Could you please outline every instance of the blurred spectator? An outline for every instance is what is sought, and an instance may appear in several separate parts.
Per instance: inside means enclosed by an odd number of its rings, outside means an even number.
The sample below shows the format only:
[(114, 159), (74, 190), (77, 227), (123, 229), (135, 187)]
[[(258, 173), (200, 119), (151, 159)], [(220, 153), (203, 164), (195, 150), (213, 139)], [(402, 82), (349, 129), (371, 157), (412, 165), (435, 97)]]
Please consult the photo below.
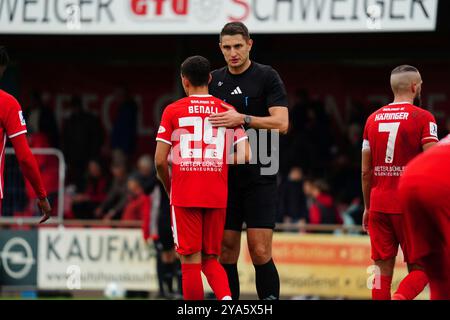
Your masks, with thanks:
[(82, 191), (74, 195), (72, 201), (72, 211), (76, 219), (90, 219), (94, 218), (94, 211), (106, 198), (106, 193), (108, 184), (102, 168), (99, 162), (94, 160), (89, 161), (87, 175), (85, 175), (85, 182), (81, 189)]
[(119, 219), (127, 202), (127, 182), (128, 174), (127, 167), (125, 161), (115, 160), (111, 166), (112, 183), (108, 191), (107, 197), (95, 211), (95, 218), (102, 218), (106, 220)]
[(25, 111), (25, 117), (27, 120), (27, 127), (29, 135), (39, 134), (43, 134), (47, 139), (48, 147), (55, 148), (59, 148), (59, 132), (55, 116), (53, 110), (43, 102), (40, 92), (32, 92), (30, 99), (30, 103), (28, 107)]
[[(364, 208), (363, 203), (361, 198), (354, 198), (351, 203), (347, 205), (345, 209), (342, 213), (343, 220), (345, 225), (354, 226), (361, 226), (362, 224), (362, 218), (364, 210)], [(363, 233), (364, 235), (364, 232), (360, 232)]]
[(306, 220), (308, 213), (306, 205), (306, 198), (303, 189), (303, 170), (299, 167), (293, 167), (290, 171), (288, 176), (286, 180), (280, 185), (280, 204), (279, 213), (280, 215), (278, 219), (279, 222), (297, 222), (301, 219)]
[(329, 180), (331, 183), (333, 194), (338, 204), (343, 210), (352, 215), (352, 221), (358, 222), (362, 217), (363, 210), (358, 210), (358, 204), (362, 201), (361, 182), (361, 154), (362, 132), (362, 126), (355, 122), (348, 126), (347, 136), (343, 136), (344, 145), (340, 148), (339, 153), (335, 156), (333, 161), (329, 164), (329, 171), (330, 175)]
[(149, 225), (151, 208), (151, 199), (149, 195), (145, 194), (144, 190), (144, 186), (142, 181), (137, 175), (133, 175), (128, 178), (127, 184), (128, 196), (128, 200), (121, 218), (122, 221), (142, 221), (142, 228), (144, 231), (144, 238), (147, 239), (152, 235), (146, 232), (150, 232), (150, 230), (145, 226)]
[(368, 115), (367, 112), (366, 108), (363, 103), (359, 101), (354, 101), (356, 102), (351, 103), (348, 105), (348, 109), (346, 113), (346, 124), (349, 125), (353, 124), (357, 124), (361, 126), (364, 125)]
[(441, 138), (446, 137), (449, 133), (450, 135), (450, 117), (445, 121), (445, 125), (444, 127), (441, 131), (439, 138)]
[(334, 201), (332, 197), (329, 193), (329, 189), (328, 185), (325, 181), (321, 180), (311, 180), (307, 179), (304, 183), (304, 191), (309, 200), (309, 213), (308, 222), (311, 224), (342, 224), (343, 221), (335, 205)]
[(138, 107), (136, 102), (126, 87), (123, 87), (118, 90), (117, 97), (119, 101), (119, 107), (117, 115), (113, 124), (111, 135), (111, 146), (113, 150), (117, 149), (120, 150), (129, 157), (134, 154), (137, 138), (137, 129), (138, 125), (137, 120)]
[(74, 183), (78, 190), (83, 181), (81, 180), (84, 175), (89, 160), (99, 156), (101, 152), (101, 148), (103, 143), (103, 133), (100, 121), (97, 116), (88, 111), (84, 110), (81, 98), (77, 96), (73, 96), (71, 101), (69, 109), (70, 116), (64, 121), (63, 128), (63, 150), (67, 164), (68, 172), (67, 180), (68, 184)]
[(335, 139), (331, 131), (330, 122), (329, 118), (325, 111), (325, 107), (321, 101), (317, 100), (311, 102), (310, 106), (306, 111), (306, 119), (305, 126), (302, 130), (303, 134), (303, 141), (304, 145), (302, 148), (302, 156), (306, 158), (307, 164), (314, 174), (319, 174), (326, 168), (330, 158), (331, 158), (331, 151)]
[(291, 130), (295, 132), (299, 132), (304, 127), (306, 119), (306, 110), (308, 110), (311, 102), (308, 91), (305, 89), (298, 89), (296, 92), (296, 100), (292, 108), (289, 113), (291, 126)]
[(142, 182), (144, 187), (144, 192), (149, 195), (153, 190), (156, 184), (157, 179), (156, 176), (156, 172), (154, 168), (154, 165), (152, 157), (148, 155), (143, 155), (138, 159), (137, 166), (137, 173)]

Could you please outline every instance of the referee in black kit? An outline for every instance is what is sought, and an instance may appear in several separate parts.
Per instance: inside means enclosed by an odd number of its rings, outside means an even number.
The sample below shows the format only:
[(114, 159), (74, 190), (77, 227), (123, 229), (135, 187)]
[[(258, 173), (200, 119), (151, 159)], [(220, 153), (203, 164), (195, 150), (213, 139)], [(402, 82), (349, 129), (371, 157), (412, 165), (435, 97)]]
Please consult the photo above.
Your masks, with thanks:
[[(240, 242), (243, 223), (247, 225), (247, 239), (249, 250), (255, 270), (256, 287), (259, 299), (266, 300), (274, 300), (279, 299), (280, 291), (280, 284), (278, 272), (272, 258), (272, 238), (276, 220), (277, 196), (276, 174), (266, 175), (261, 174), (262, 165), (258, 156), (258, 163), (235, 166), (229, 166), (229, 191), (226, 223), (220, 260), (227, 273), (233, 300), (239, 299), (240, 290), (237, 264), (240, 252)], [(220, 34), (220, 48), (224, 56), (227, 66), (212, 72), (212, 80), (209, 88), (212, 95), (222, 99), (236, 108), (223, 113), (211, 115), (210, 120), (213, 126), (222, 126), (233, 128), (239, 125), (244, 125), (246, 129), (253, 128), (259, 134), (261, 129), (268, 129), (277, 130), (285, 135), (289, 127), (288, 102), (285, 87), (277, 72), (272, 67), (251, 61), (249, 56), (253, 43), (246, 26), (240, 22), (232, 22), (225, 25)], [(257, 146), (252, 145), (252, 152), (255, 156), (259, 151), (253, 149)]]

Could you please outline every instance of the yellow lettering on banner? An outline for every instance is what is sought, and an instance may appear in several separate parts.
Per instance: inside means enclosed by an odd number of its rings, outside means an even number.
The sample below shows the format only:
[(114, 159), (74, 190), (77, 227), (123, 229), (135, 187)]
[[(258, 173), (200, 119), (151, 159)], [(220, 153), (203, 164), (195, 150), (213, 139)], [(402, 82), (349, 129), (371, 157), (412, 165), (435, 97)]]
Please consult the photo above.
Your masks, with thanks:
[[(281, 295), (289, 297), (303, 295), (313, 295), (328, 298), (371, 299), (371, 290), (367, 288), (367, 280), (369, 276), (366, 269), (373, 264), (370, 257), (370, 241), (368, 236), (330, 235), (283, 233), (275, 233), (273, 240), (273, 258), (277, 266), (281, 283)], [(238, 268), (240, 277), (241, 294), (256, 295), (254, 280), (254, 268), (248, 253), (247, 244), (243, 237), (241, 252), (243, 256), (239, 260)], [(403, 261), (403, 256), (400, 249), (397, 259), (392, 288), (396, 289), (399, 283), (407, 274), (406, 265)], [(417, 299), (429, 299), (428, 291), (421, 294)]]

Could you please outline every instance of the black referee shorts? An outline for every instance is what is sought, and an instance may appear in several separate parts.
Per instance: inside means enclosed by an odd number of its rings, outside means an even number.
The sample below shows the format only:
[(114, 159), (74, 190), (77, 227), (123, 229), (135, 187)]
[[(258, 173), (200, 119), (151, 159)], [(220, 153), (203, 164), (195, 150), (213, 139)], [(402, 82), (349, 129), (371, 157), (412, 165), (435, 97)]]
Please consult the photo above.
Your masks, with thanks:
[(228, 203), (225, 230), (242, 231), (243, 223), (245, 222), (247, 228), (251, 228), (274, 229), (276, 220), (277, 208), (277, 188), (276, 183), (259, 183), (255, 182), (244, 187), (233, 188), (230, 186), (228, 193)]
[(172, 230), (171, 225), (170, 210), (170, 206), (169, 201), (165, 201), (161, 206), (157, 222), (158, 232), (159, 239), (158, 239), (156, 244), (158, 249), (161, 251), (170, 251), (174, 249), (174, 242)]

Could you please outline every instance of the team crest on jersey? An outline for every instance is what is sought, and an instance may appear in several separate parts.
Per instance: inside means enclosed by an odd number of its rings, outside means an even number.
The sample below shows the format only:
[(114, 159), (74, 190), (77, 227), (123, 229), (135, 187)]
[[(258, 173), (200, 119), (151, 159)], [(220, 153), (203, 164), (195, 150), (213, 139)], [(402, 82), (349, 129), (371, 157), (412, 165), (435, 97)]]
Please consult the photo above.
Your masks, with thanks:
[(166, 132), (166, 129), (162, 126), (160, 126), (158, 130), (158, 134), (160, 134)]
[(438, 133), (438, 129), (436, 124), (432, 122), (430, 122), (430, 135), (437, 137)]
[(24, 118), (23, 113), (24, 112), (20, 111), (18, 113), (21, 125), (26, 125), (26, 122)]

